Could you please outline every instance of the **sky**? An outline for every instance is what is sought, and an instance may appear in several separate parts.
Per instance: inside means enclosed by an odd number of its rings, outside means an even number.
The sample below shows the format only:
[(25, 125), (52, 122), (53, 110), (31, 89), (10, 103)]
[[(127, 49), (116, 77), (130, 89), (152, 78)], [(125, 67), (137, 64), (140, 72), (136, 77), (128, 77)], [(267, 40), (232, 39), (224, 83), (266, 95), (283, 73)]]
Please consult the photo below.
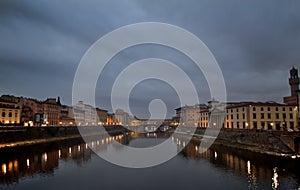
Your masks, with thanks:
[[(60, 96), (63, 104), (72, 105), (72, 86), (76, 71), (81, 59), (87, 51), (95, 42), (106, 34), (122, 26), (142, 22), (162, 22), (178, 26), (191, 32), (204, 42), (213, 54), (219, 65), (223, 74), (227, 92), (227, 101), (273, 101), (282, 102), (282, 97), (290, 94), (288, 82), (289, 70), (293, 65), (299, 69), (300, 63), (300, 1), (258, 0), (245, 1), (233, 0), (187, 0), (183, 1), (175, 0), (155, 1), (141, 0), (73, 1), (69, 0), (63, 1), (56, 0), (46, 1), (24, 0), (20, 1), (12, 0), (0, 0), (0, 94), (9, 94), (40, 99)], [(96, 103), (98, 107), (112, 111), (110, 97), (112, 86), (118, 75), (122, 70), (135, 61), (146, 58), (155, 57), (168, 60), (173, 62), (184, 70), (196, 86), (200, 102), (205, 103), (212, 98), (205, 77), (185, 55), (171, 48), (148, 44), (133, 47), (126, 49), (111, 59), (99, 77), (96, 89)], [(140, 117), (149, 117), (148, 104), (155, 99), (160, 99), (165, 102), (168, 111), (167, 116), (174, 115), (174, 109), (180, 105), (179, 98), (172, 86), (162, 81), (153, 79), (144, 81), (133, 88), (130, 98), (132, 112)], [(166, 71), (170, 77), (177, 77)]]

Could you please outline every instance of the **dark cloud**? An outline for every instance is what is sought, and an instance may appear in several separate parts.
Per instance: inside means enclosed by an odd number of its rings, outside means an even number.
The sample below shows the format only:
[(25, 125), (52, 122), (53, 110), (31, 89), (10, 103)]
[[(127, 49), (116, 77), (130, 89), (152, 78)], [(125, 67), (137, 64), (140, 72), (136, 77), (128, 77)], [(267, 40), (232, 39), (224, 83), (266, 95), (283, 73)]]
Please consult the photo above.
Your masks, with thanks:
[[(148, 21), (164, 22), (180, 26), (192, 32), (205, 42), (215, 56), (224, 74), (229, 101), (248, 100), (270, 100), (281, 101), (283, 96), (289, 95), (288, 80), (288, 71), (292, 65), (299, 67), (300, 57), (300, 1), (281, 1), (265, 0), (244, 1), (232, 0), (225, 1), (211, 0), (193, 0), (181, 1), (177, 0), (157, 1), (85, 1), (39, 1), (27, 0), (23, 1), (3, 0), (0, 3), (0, 60), (1, 64), (0, 75), (0, 94), (12, 94), (30, 96), (43, 99), (49, 96), (56, 96), (61, 95), (66, 104), (71, 104), (71, 94), (74, 75), (81, 58), (90, 46), (103, 35), (119, 27), (132, 23)], [(113, 80), (124, 67), (134, 60), (156, 56), (173, 61), (187, 72), (195, 82), (203, 102), (210, 98), (206, 81), (200, 71), (196, 70), (188, 58), (169, 49), (144, 49), (140, 50), (128, 51), (115, 58), (104, 76), (106, 85), (112, 84)], [(107, 102), (110, 88), (106, 86), (104, 95), (99, 86), (97, 93), (98, 101), (105, 109), (111, 109)], [(156, 86), (152, 83), (142, 85), (145, 89), (145, 93)], [(145, 106), (145, 102), (137, 100), (137, 107)], [(169, 94), (167, 89), (162, 89), (162, 94)], [(176, 97), (172, 106), (176, 107)]]

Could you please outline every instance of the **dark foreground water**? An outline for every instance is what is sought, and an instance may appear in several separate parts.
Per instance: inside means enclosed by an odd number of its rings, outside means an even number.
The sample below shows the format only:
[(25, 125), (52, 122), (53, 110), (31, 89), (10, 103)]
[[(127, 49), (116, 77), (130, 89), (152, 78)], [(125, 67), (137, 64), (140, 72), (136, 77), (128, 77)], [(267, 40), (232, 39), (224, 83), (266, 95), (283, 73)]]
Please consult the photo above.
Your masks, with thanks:
[[(201, 189), (288, 189), (300, 189), (300, 164), (298, 160), (282, 159), (268, 156), (260, 155), (246, 151), (234, 150), (219, 146), (214, 146), (204, 153), (199, 154), (199, 142), (190, 142), (178, 156), (161, 165), (149, 168), (141, 169), (130, 169), (117, 166), (110, 163), (100, 158), (89, 149), (86, 143), (79, 139), (77, 140), (72, 140), (20, 148), (10, 150), (0, 151), (0, 162), (1, 166), (0, 179), (0, 189), (43, 190), (51, 190), (68, 189), (72, 190), (81, 189), (120, 189), (124, 190), (129, 189)], [(88, 145), (97, 146), (105, 151), (113, 139), (117, 140), (121, 143), (136, 147), (143, 147), (149, 144), (156, 144), (164, 140), (164, 137), (160, 135), (148, 135), (148, 138), (134, 134), (125, 134), (109, 138), (96, 140)], [(182, 146), (184, 142), (179, 142), (174, 140), (178, 146)]]

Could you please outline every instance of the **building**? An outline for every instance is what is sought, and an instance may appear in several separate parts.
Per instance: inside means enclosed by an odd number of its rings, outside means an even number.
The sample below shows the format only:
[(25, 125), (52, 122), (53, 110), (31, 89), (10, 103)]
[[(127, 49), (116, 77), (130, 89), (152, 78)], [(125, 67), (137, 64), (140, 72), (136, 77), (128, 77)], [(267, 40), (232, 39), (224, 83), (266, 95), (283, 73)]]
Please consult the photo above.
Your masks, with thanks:
[(225, 114), (224, 112), (226, 104), (224, 103), (220, 103), (220, 102), (213, 99), (214, 100), (209, 101), (207, 106), (202, 108), (200, 111), (200, 116), (199, 121), (200, 119), (199, 127), (205, 128), (208, 127), (212, 127), (217, 128), (224, 127), (223, 123)]
[(115, 118), (117, 122), (117, 124), (125, 126), (127, 126), (131, 124), (131, 119), (129, 114), (123, 110), (121, 109), (117, 109), (115, 112)]
[(107, 119), (106, 125), (114, 125), (119, 121), (117, 121), (114, 113), (109, 113)]
[(66, 105), (62, 105), (61, 109), (60, 124), (62, 126), (74, 126), (75, 124), (74, 114), (73, 109), (72, 107)]
[(290, 71), (289, 86), (290, 84), (291, 95), (283, 98), (284, 103), (291, 105), (297, 105), (298, 103), (298, 99), (299, 83), (300, 83), (298, 74), (298, 70), (293, 67)]
[(226, 109), (226, 121), (225, 128), (248, 129), (274, 130), (280, 130), (280, 131), (292, 129), (294, 130), (298, 128), (298, 111), (297, 106), (276, 103), (274, 102), (243, 102), (233, 105), (229, 105)]
[(101, 108), (96, 108), (97, 116), (100, 123), (98, 124), (103, 124), (107, 122), (108, 112), (107, 110), (99, 109)]
[[(60, 98), (58, 97), (57, 101), (56, 98), (49, 98), (41, 103), (43, 108), (43, 112), (38, 114), (45, 114), (47, 118), (46, 125), (49, 126), (56, 126), (60, 125), (61, 111), (62, 105), (61, 107)], [(39, 122), (37, 119), (36, 122)]]
[[(222, 127), (226, 128), (237, 129), (247, 129), (270, 130), (274, 130), (285, 131), (290, 129), (297, 130), (298, 126), (298, 110), (297, 106), (277, 103), (275, 102), (238, 102), (236, 103), (230, 103), (226, 106), (226, 110), (225, 117)], [(200, 127), (206, 128), (207, 127), (214, 127), (214, 123), (219, 123), (221, 122), (209, 121), (212, 117), (210, 108), (200, 110)], [(216, 112), (215, 116), (219, 115), (220, 116), (223, 114)]]
[[(227, 105), (226, 110), (226, 117), (223, 126), (224, 128), (241, 129), (248, 129), (271, 130), (280, 130), (280, 131), (292, 129), (295, 130), (298, 128), (298, 111), (297, 106), (275, 103), (277, 102), (239, 102), (237, 103), (232, 103)], [(209, 120), (211, 116), (209, 111), (211, 110), (207, 109), (201, 111), (200, 116), (200, 127), (209, 127)]]
[(18, 100), (14, 101), (15, 100), (9, 100), (0, 98), (0, 124), (3, 125), (19, 125), (21, 120), (21, 112), (20, 103)]
[(79, 101), (73, 108), (74, 112), (74, 116), (76, 124), (76, 125), (81, 126), (96, 126), (98, 123), (99, 122), (96, 110), (93, 106), (86, 104), (83, 103), (83, 101)]
[(208, 106), (204, 104), (196, 104), (198, 105), (190, 106), (186, 105), (182, 107), (175, 109), (176, 111), (176, 117), (174, 118), (179, 118), (179, 124), (183, 126), (196, 127), (200, 126), (200, 112), (205, 109), (208, 109)]

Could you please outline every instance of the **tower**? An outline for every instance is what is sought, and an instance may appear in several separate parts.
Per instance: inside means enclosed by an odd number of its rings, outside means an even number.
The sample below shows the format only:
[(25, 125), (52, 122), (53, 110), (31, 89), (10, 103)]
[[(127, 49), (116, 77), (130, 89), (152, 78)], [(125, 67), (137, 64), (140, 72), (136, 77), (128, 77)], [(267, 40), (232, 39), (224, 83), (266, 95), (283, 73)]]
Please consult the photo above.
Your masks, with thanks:
[(297, 93), (298, 89), (299, 91), (299, 81), (298, 70), (293, 67), (290, 71), (289, 86), (290, 84), (291, 92), (291, 96), (297, 96), (298, 91)]

